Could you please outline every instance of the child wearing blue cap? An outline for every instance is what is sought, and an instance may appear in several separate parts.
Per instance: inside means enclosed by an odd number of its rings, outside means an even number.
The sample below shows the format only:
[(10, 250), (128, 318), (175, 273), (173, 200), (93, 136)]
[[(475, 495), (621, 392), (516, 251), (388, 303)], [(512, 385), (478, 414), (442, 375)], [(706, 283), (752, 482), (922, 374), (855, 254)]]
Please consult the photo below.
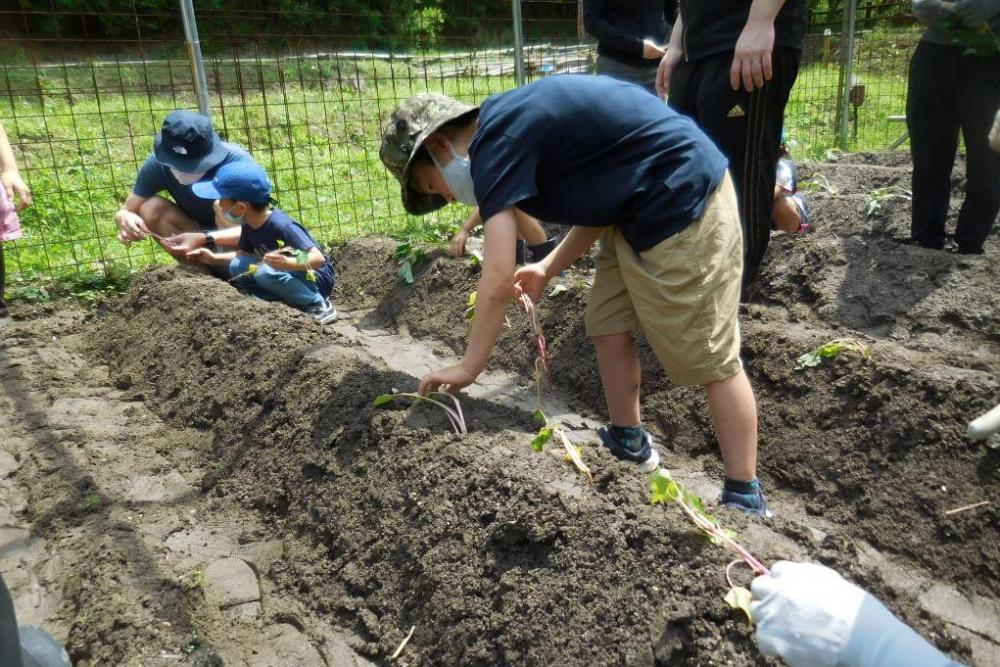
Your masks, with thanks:
[(212, 180), (195, 183), (192, 191), (202, 199), (217, 199), (224, 218), (231, 225), (242, 225), (237, 252), (218, 253), (205, 248), (198, 248), (188, 253), (188, 258), (208, 264), (227, 265), (234, 280), (250, 294), (266, 300), (278, 300), (307, 312), (321, 325), (336, 320), (336, 311), (329, 300), (335, 277), (333, 264), (322, 252), (315, 241), (303, 227), (282, 210), (271, 207), (271, 184), (262, 168), (253, 162), (237, 162), (222, 166)]

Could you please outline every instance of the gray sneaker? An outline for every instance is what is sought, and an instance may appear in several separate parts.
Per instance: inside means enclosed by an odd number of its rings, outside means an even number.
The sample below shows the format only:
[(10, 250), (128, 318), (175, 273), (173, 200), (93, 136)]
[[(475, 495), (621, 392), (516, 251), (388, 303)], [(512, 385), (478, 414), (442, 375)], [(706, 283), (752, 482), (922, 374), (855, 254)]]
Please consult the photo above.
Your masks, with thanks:
[(337, 312), (334, 306), (330, 303), (329, 299), (324, 299), (322, 304), (315, 306), (307, 311), (317, 323), (324, 325), (333, 322), (337, 317)]

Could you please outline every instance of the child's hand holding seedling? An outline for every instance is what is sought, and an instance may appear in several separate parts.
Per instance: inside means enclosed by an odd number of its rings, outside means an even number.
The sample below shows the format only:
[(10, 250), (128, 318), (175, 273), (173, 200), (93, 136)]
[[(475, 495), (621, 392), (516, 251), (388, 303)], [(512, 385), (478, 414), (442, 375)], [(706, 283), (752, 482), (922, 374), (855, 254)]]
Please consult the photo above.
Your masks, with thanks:
[(528, 295), (534, 303), (539, 302), (542, 297), (545, 286), (548, 281), (545, 269), (542, 263), (533, 263), (525, 266), (517, 270), (514, 275), (515, 285), (515, 298), (519, 298), (522, 293)]

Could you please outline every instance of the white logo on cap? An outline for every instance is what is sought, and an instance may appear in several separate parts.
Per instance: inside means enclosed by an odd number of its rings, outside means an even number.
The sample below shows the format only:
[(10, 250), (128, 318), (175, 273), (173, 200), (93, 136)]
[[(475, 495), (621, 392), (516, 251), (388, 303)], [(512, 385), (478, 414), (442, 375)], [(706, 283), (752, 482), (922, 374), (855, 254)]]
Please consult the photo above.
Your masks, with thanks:
[(183, 155), (187, 155), (187, 151), (185, 147), (178, 145), (172, 147), (172, 149), (175, 153)]

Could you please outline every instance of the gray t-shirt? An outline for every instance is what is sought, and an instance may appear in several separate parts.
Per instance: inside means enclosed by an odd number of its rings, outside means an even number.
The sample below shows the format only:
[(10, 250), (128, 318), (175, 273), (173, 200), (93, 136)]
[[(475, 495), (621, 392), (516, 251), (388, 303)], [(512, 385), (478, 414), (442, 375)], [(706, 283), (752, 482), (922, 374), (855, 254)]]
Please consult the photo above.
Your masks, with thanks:
[[(216, 229), (216, 224), (212, 200), (200, 198), (192, 190), (193, 185), (181, 185), (167, 166), (157, 161), (152, 152), (139, 171), (132, 189), (135, 195), (145, 198), (151, 197), (164, 191), (168, 192), (179, 207), (196, 221), (201, 229)], [(224, 143), (229, 152), (221, 163), (205, 173), (200, 181), (210, 181), (222, 165), (242, 160), (253, 161), (252, 156), (244, 149), (234, 144)]]

